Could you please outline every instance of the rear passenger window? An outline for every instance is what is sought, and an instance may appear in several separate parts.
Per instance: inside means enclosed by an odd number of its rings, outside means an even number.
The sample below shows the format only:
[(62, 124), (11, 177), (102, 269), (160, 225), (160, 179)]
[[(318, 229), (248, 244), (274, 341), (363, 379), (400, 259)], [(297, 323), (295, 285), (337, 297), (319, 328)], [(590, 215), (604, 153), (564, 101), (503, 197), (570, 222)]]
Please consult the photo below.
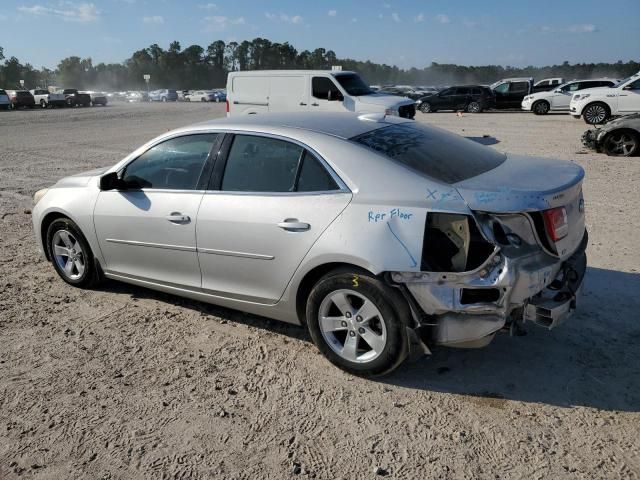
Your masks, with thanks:
[(470, 93), (470, 89), (465, 87), (458, 87), (457, 90), (457, 94), (460, 95), (467, 95)]
[(294, 190), (297, 170), (304, 148), (289, 142), (270, 138), (246, 135), (236, 135), (228, 156), (222, 181), (221, 190), (226, 191), (261, 192), (290, 192)]
[(471, 93), (474, 95), (480, 95), (482, 94), (482, 90), (478, 88), (473, 88)]
[(318, 192), (339, 190), (338, 186), (322, 164), (311, 154), (307, 152), (304, 157), (298, 180), (297, 191), (302, 192)]
[(515, 83), (511, 83), (509, 90), (511, 94), (512, 93), (518, 94), (519, 93), (527, 93), (528, 91), (528, 83), (526, 82), (513, 82)]

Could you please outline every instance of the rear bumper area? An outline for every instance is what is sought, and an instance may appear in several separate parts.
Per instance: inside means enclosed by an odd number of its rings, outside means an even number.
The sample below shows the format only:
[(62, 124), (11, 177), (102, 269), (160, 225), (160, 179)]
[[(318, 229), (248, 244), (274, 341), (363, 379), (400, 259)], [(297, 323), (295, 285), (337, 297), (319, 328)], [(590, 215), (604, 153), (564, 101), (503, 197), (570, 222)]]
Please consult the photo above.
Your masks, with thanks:
[(432, 343), (451, 347), (472, 348), (482, 347), (490, 343), (497, 331), (527, 322), (532, 322), (546, 328), (553, 328), (567, 319), (574, 312), (586, 270), (586, 248), (588, 240), (586, 230), (582, 241), (571, 257), (562, 261), (541, 251), (515, 258), (506, 257), (498, 248), (484, 264), (474, 271), (457, 273), (434, 273), (430, 272), (408, 273), (392, 273), (391, 279), (398, 284), (404, 284), (415, 309), (419, 309), (422, 316), (421, 331), (425, 326)]

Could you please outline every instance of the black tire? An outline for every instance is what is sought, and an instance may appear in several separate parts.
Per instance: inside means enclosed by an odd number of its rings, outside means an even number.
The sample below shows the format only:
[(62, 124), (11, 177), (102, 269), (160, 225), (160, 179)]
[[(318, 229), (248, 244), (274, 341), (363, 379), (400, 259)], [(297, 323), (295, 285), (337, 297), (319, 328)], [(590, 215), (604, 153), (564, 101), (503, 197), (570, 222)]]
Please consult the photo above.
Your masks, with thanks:
[(546, 101), (545, 100), (542, 100), (538, 101), (532, 105), (532, 110), (534, 114), (539, 115), (545, 115), (549, 112), (550, 108), (550, 104)]
[[(46, 231), (45, 247), (55, 270), (62, 279), (69, 284), (81, 288), (90, 288), (99, 282), (100, 278), (96, 265), (94, 257), (87, 241), (79, 228), (74, 222), (67, 218), (58, 218), (51, 223)], [(72, 278), (67, 274), (62, 266), (58, 262), (57, 257), (54, 251), (53, 243), (56, 233), (61, 231), (65, 231), (70, 233), (75, 241), (80, 245), (81, 253), (77, 258), (81, 260), (84, 265), (83, 273), (76, 278)]]
[(163, 96), (161, 99), (162, 102), (167, 102), (167, 98)]
[(471, 101), (466, 107), (466, 111), (470, 113), (480, 113), (484, 110), (483, 109), (480, 103), (475, 101)]
[(201, 102), (206, 102), (207, 101), (203, 96), (201, 99)]
[(597, 124), (601, 124), (605, 122), (611, 115), (609, 107), (605, 104), (601, 102), (595, 102), (588, 105), (583, 109), (582, 114), (585, 123), (592, 125)]
[(603, 151), (609, 156), (626, 157), (636, 156), (640, 151), (640, 135), (636, 132), (632, 130), (621, 130), (623, 129), (610, 132), (606, 135), (602, 142)]
[(430, 113), (434, 112), (430, 103), (428, 102), (422, 102), (419, 108), (422, 113)]
[(42, 109), (46, 109), (47, 107), (47, 102), (43, 99), (41, 99), (40, 102), (40, 106)]
[[(332, 363), (346, 372), (361, 376), (376, 376), (390, 373), (404, 361), (408, 353), (408, 336), (405, 324), (402, 319), (408, 319), (408, 308), (404, 299), (393, 289), (378, 278), (365, 271), (345, 269), (339, 269), (329, 273), (320, 279), (313, 288), (307, 300), (306, 309), (306, 317), (308, 329), (315, 344), (322, 354)], [(384, 345), (373, 359), (359, 362), (347, 360), (332, 349), (340, 346), (334, 342), (334, 347), (330, 346), (329, 341), (322, 332), (319, 319), (320, 309), (326, 300), (339, 291), (353, 292), (354, 298), (358, 299), (357, 295), (373, 303), (381, 315), (372, 317), (379, 330), (384, 326), (383, 335), (385, 335)], [(376, 326), (368, 322), (360, 324), (355, 323), (357, 318), (355, 313), (348, 318), (354, 331), (342, 330), (334, 335), (343, 334), (344, 344), (349, 335), (355, 336), (356, 353), (364, 349), (366, 355), (374, 349), (355, 331), (358, 325), (366, 326), (373, 330)], [(359, 305), (355, 304), (354, 313)], [(367, 348), (372, 349), (366, 353)]]

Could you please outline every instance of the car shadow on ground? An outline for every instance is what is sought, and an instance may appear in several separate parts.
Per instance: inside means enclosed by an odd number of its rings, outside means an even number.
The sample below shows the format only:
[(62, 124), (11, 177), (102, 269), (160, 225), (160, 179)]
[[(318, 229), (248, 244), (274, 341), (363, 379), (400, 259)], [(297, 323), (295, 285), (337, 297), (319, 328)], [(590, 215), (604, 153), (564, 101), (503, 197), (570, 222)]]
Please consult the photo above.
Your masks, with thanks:
[(579, 300), (577, 313), (564, 324), (551, 331), (531, 324), (527, 326), (527, 335), (510, 338), (508, 334), (499, 334), (489, 346), (483, 349), (471, 350), (435, 348), (431, 357), (424, 357), (379, 380), (386, 383), (413, 389), (444, 392), (467, 396), (471, 402), (499, 408), (505, 405), (507, 400), (541, 403), (563, 407), (581, 406), (607, 410), (640, 412), (640, 323), (637, 316), (640, 311), (640, 274), (593, 268), (589, 267), (583, 292)]
[(495, 145), (501, 142), (500, 141), (500, 140), (490, 135), (484, 135), (481, 137), (475, 137), (469, 136), (464, 138), (466, 138), (480, 144), (488, 146)]
[[(576, 314), (564, 324), (551, 331), (529, 324), (524, 336), (509, 337), (507, 333), (499, 333), (487, 348), (470, 350), (435, 347), (431, 355), (403, 365), (392, 374), (372, 381), (418, 390), (444, 392), (468, 397), (470, 402), (497, 408), (505, 407), (507, 400), (540, 403), (563, 407), (580, 406), (609, 410), (640, 412), (640, 324), (637, 320), (640, 309), (640, 274), (615, 271), (589, 267)], [(106, 281), (100, 290), (128, 295), (134, 298), (150, 298), (217, 317), (221, 319), (279, 334), (307, 342), (311, 341), (305, 328), (217, 306), (114, 281)]]

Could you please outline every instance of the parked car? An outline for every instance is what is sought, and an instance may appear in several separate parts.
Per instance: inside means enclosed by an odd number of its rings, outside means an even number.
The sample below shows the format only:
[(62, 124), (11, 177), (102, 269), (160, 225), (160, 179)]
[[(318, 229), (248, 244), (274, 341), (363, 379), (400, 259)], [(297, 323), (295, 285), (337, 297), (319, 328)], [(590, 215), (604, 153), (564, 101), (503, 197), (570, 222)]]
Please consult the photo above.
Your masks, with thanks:
[(213, 89), (212, 91), (214, 94), (214, 101), (217, 102), (226, 102), (227, 95), (225, 89)]
[(0, 89), (0, 109), (9, 110), (11, 107), (12, 103), (7, 93), (4, 89)]
[(396, 86), (392, 87), (387, 87), (378, 91), (381, 93), (386, 93), (386, 94), (402, 96), (410, 98), (413, 100), (417, 100), (422, 97), (426, 95), (425, 93), (417, 90), (411, 87), (403, 86)]
[(630, 114), (640, 112), (640, 71), (634, 75), (624, 80), (612, 87), (603, 87), (584, 90), (574, 95), (570, 103), (570, 113), (576, 118), (583, 117), (585, 122), (589, 124), (598, 124), (602, 123), (613, 116)]
[(188, 101), (211, 102), (215, 101), (216, 96), (213, 91), (207, 90), (194, 90), (189, 92), (189, 94), (184, 98)]
[(34, 101), (36, 105), (40, 105), (40, 107), (45, 108), (49, 106), (55, 106), (62, 107), (66, 106), (66, 99), (63, 94), (51, 93), (45, 89), (34, 89), (29, 91), (34, 97)]
[(521, 104), (524, 97), (532, 93), (533, 83), (533, 78), (507, 78), (494, 83), (490, 87), (495, 93), (495, 108), (500, 109), (521, 108)]
[(610, 156), (619, 156), (624, 157), (637, 156), (640, 152), (640, 113), (635, 113), (630, 115), (624, 116), (609, 120), (603, 125), (595, 129), (590, 129), (585, 132), (582, 137), (582, 143), (587, 147), (595, 150), (599, 152), (603, 152)]
[(139, 91), (131, 91), (127, 93), (125, 98), (127, 102), (131, 103), (146, 102), (150, 101), (149, 98), (150, 98), (148, 93), (147, 95), (147, 92)]
[(149, 101), (159, 101), (163, 102), (172, 101), (178, 101), (178, 95), (176, 89), (161, 89), (159, 90), (155, 90), (148, 93)]
[(551, 91), (542, 91), (525, 97), (522, 102), (521, 107), (524, 110), (533, 112), (538, 115), (543, 115), (553, 111), (569, 111), (569, 105), (574, 92), (590, 88), (601, 87), (610, 87), (618, 83), (618, 80), (603, 78), (602, 79), (574, 80), (566, 83)]
[(440, 110), (454, 110), (467, 111), (473, 113), (479, 113), (487, 109), (492, 108), (495, 104), (495, 95), (488, 87), (476, 85), (463, 85), (459, 86), (450, 87), (438, 93), (422, 97), (416, 103), (417, 108), (424, 113), (431, 113)]
[(568, 318), (575, 308), (586, 267), (586, 234), (582, 192), (583, 168), (572, 162), (505, 154), (440, 129), (409, 120), (382, 114), (290, 113), (249, 115), (209, 121), (163, 134), (137, 150), (112, 167), (69, 177), (35, 194), (32, 216), (37, 244), (63, 281), (85, 288), (106, 277), (305, 326), (320, 351), (334, 364), (357, 375), (379, 375), (395, 369), (410, 353), (428, 353), (429, 346), (481, 347), (490, 343), (496, 333), (529, 321), (549, 329)]
[(532, 93), (552, 90), (561, 85), (565, 83), (564, 78), (558, 77), (553, 78), (549, 78), (543, 79), (535, 83), (532, 88)]
[(6, 90), (7, 95), (8, 95), (11, 102), (13, 108), (27, 107), (32, 108), (35, 106), (35, 101), (33, 96), (30, 91), (24, 90)]
[(108, 98), (107, 94), (100, 92), (90, 92), (91, 102), (92, 106), (98, 106), (96, 105), (105, 106), (108, 104)]
[(91, 98), (89, 94), (85, 93), (81, 93), (76, 89), (65, 89), (57, 93), (61, 93), (65, 96), (66, 102), (68, 107), (79, 106), (86, 107), (91, 105)]
[(274, 71), (242, 71), (229, 73), (227, 81), (227, 116), (272, 112), (302, 112), (307, 111), (328, 112), (383, 113), (408, 118), (415, 117), (415, 108), (414, 101), (396, 96), (373, 92), (357, 73), (348, 71), (304, 70), (279, 70)]
[(177, 101), (188, 101), (189, 90), (177, 90)]

